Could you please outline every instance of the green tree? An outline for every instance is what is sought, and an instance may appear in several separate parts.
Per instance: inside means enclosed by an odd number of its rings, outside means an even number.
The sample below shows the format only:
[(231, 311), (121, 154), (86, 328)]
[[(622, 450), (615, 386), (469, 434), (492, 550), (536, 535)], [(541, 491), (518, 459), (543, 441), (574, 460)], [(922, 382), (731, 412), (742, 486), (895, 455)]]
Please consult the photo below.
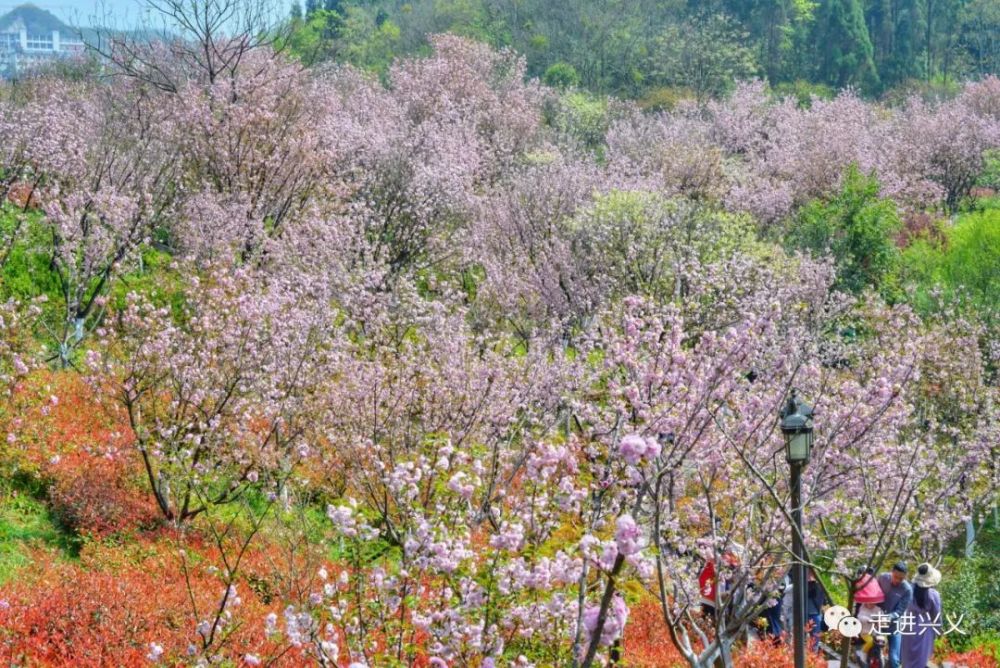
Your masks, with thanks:
[(880, 197), (880, 185), (874, 175), (868, 177), (853, 165), (846, 172), (839, 194), (828, 200), (815, 200), (805, 205), (796, 218), (788, 236), (791, 247), (819, 254), (830, 252), (837, 263), (838, 275), (837, 284), (840, 289), (856, 293), (872, 287), (887, 297), (897, 297), (897, 283), (900, 252), (895, 242), (895, 236), (902, 226), (895, 201)]
[(543, 77), (543, 81), (547, 85), (558, 88), (574, 87), (579, 85), (580, 81), (579, 74), (573, 66), (564, 62), (558, 62), (547, 68)]
[(957, 57), (960, 52), (958, 30), (961, 8), (966, 0), (922, 0), (922, 11), (925, 19), (923, 53), (925, 60), (924, 68), (927, 79), (937, 76), (946, 79), (955, 72), (960, 63)]
[(866, 14), (869, 35), (872, 42), (874, 63), (883, 87), (888, 88), (906, 80), (923, 78), (925, 62), (923, 52), (926, 27), (921, 0), (868, 0)]
[(961, 216), (955, 226), (945, 229), (946, 241), (935, 275), (950, 291), (962, 290), (969, 296), (976, 311), (990, 324), (1000, 324), (1000, 210), (993, 209)]
[(305, 20), (293, 22), (291, 31), (283, 45), (290, 53), (308, 65), (338, 57), (336, 39), (342, 19), (338, 14), (321, 9), (308, 9), (314, 3), (310, 2), (307, 6)]
[(873, 59), (873, 49), (866, 24), (861, 0), (823, 0), (817, 10), (814, 34), (816, 72), (820, 81), (837, 87), (854, 86), (869, 89), (877, 84), (878, 78)]
[(690, 87), (700, 101), (712, 96), (722, 96), (731, 89), (735, 80), (749, 78), (757, 73), (758, 68), (748, 35), (733, 18), (722, 14), (713, 14), (666, 28), (656, 40), (651, 57), (650, 69), (654, 79), (661, 84)]
[(333, 59), (349, 63), (365, 69), (384, 71), (400, 51), (400, 28), (383, 14), (374, 15), (360, 7), (345, 6), (342, 14), (324, 9), (317, 10), (304, 21), (296, 22), (286, 44), (289, 52), (307, 64)]
[(801, 42), (807, 42), (810, 36), (808, 29), (813, 20), (817, 2), (813, 0), (727, 0), (720, 4), (725, 12), (737, 19), (750, 36), (755, 49), (757, 62), (769, 81), (774, 82), (791, 80), (802, 76), (795, 62), (796, 52)]
[(977, 76), (1000, 73), (1000, 4), (995, 0), (972, 0), (964, 6), (960, 15), (960, 38), (963, 49), (969, 58), (971, 73)]

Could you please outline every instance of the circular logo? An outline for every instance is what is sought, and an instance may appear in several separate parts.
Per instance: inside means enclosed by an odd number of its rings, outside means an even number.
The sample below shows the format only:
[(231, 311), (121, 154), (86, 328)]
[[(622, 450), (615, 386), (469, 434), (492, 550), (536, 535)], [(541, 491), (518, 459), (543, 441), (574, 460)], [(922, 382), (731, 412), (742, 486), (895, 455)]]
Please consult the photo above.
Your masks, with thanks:
[(829, 629), (838, 629), (841, 620), (851, 615), (848, 609), (842, 606), (835, 605), (828, 608), (824, 613), (823, 619)]
[(861, 630), (862, 626), (860, 621), (856, 617), (848, 616), (841, 619), (837, 627), (838, 632), (846, 638), (855, 638), (861, 635)]

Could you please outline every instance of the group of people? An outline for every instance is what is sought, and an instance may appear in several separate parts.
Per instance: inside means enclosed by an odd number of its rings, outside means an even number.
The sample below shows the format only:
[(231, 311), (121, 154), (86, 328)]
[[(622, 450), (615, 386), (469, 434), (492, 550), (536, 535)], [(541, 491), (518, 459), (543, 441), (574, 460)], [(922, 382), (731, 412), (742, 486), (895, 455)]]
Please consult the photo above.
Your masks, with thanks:
[[(818, 645), (819, 635), (824, 628), (823, 611), (829, 604), (829, 600), (824, 589), (817, 580), (815, 574), (811, 569), (806, 569), (805, 617), (810, 639), (810, 648), (815, 650)], [(774, 604), (765, 610), (764, 615), (768, 625), (767, 634), (780, 641), (784, 630), (791, 626), (784, 621), (792, 619), (792, 587), (790, 583), (790, 576), (786, 576), (780, 586), (782, 597), (776, 600)]]
[[(861, 623), (861, 637), (864, 643), (863, 653), (867, 654), (880, 636), (884, 638), (888, 655), (886, 665), (890, 668), (927, 668), (932, 657), (936, 638), (941, 634), (941, 599), (936, 587), (941, 579), (941, 573), (929, 563), (922, 563), (910, 581), (907, 565), (901, 562), (895, 564), (890, 571), (876, 576), (870, 568), (855, 582), (855, 609), (851, 612)], [(805, 596), (807, 626), (810, 634), (810, 647), (817, 648), (820, 633), (825, 629), (823, 614), (830, 602), (825, 591), (811, 570), (807, 570), (807, 580)], [(767, 633), (779, 640), (785, 628), (784, 620), (791, 618), (791, 588), (785, 579), (784, 596), (764, 612), (768, 627)]]
[(935, 640), (941, 633), (941, 621), (942, 607), (939, 593), (936, 588), (941, 579), (941, 573), (929, 563), (921, 563), (911, 581), (907, 581), (908, 569), (904, 563), (896, 563), (890, 572), (880, 574), (877, 578), (868, 571), (855, 584), (856, 617), (862, 622), (862, 634), (868, 636), (867, 647), (877, 634), (887, 637), (889, 668), (927, 668), (933, 654)]

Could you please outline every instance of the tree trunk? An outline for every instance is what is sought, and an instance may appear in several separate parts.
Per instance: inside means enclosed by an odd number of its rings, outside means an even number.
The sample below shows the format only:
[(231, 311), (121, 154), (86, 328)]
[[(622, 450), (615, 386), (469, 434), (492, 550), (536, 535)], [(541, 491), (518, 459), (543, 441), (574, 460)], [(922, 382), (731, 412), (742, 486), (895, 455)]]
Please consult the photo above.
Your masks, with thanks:
[(974, 546), (976, 536), (976, 532), (973, 518), (966, 519), (966, 532), (965, 555), (966, 558), (973, 558)]
[[(840, 664), (842, 668), (848, 668), (850, 665), (850, 658), (852, 639), (844, 637), (841, 642), (840, 655)], [(853, 582), (848, 580), (847, 585), (848, 599), (846, 608), (854, 615), (854, 599), (855, 591)], [(875, 577), (874, 573), (871, 577)]]

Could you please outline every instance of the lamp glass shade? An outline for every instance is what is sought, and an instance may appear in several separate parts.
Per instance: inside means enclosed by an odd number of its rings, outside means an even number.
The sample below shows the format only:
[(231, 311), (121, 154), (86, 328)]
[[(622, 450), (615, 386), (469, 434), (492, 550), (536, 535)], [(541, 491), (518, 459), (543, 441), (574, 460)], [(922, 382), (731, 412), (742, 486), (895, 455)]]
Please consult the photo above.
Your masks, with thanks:
[(809, 459), (812, 436), (811, 431), (800, 431), (792, 434), (786, 434), (787, 446), (787, 458), (789, 462), (807, 462)]

